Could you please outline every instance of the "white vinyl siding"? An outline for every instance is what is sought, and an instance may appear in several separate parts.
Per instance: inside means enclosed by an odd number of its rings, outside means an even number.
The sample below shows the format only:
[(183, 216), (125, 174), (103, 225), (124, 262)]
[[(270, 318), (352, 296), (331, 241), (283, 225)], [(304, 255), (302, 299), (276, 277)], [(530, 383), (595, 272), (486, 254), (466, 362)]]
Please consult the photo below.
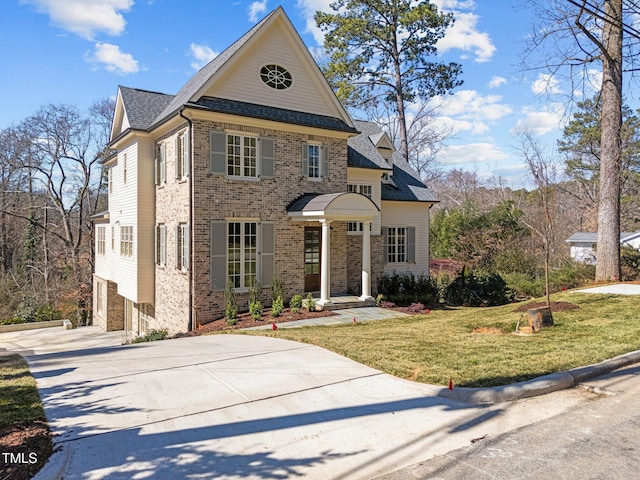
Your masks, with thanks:
[[(389, 274), (394, 271), (403, 272), (411, 272), (415, 274), (427, 274), (429, 258), (429, 204), (425, 202), (382, 201), (382, 233), (385, 238), (384, 259), (385, 264), (384, 271)], [(389, 255), (387, 235), (389, 228), (404, 228), (404, 248), (395, 251), (395, 262), (389, 262)], [(404, 260), (397, 255), (404, 253)], [(398, 233), (396, 229), (396, 241)]]
[[(156, 156), (156, 143), (151, 138), (136, 140), (120, 149), (116, 159), (110, 164), (112, 192), (109, 196), (109, 224), (105, 226), (105, 241), (106, 247), (105, 256), (97, 255), (95, 261), (95, 274), (101, 278), (117, 283), (117, 293), (136, 303), (153, 303), (155, 287), (154, 277), (155, 273), (155, 250), (154, 246), (155, 228), (155, 205), (154, 160)], [(132, 256), (121, 256), (121, 226), (133, 228), (130, 240), (125, 240), (130, 247)], [(124, 189), (124, 157), (125, 153), (127, 157), (127, 185)]]
[[(324, 89), (320, 89), (318, 84), (310, 73), (317, 74), (317, 65), (301, 61), (303, 53), (292, 49), (291, 39), (278, 28), (274, 28), (260, 37), (260, 41), (252, 44), (250, 49), (244, 53), (225, 75), (225, 79), (214, 84), (204, 95), (281, 108), (335, 117), (338, 113), (333, 100)], [(260, 78), (260, 69), (269, 64), (277, 64), (287, 69), (292, 75), (293, 83), (291, 87), (284, 90), (278, 91), (266, 85)]]

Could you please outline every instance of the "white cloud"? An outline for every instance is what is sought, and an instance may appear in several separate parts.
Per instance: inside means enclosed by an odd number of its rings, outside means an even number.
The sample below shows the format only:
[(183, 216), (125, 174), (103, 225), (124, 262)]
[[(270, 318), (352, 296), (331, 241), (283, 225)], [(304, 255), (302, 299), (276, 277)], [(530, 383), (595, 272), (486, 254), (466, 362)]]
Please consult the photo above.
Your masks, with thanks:
[(130, 0), (20, 0), (21, 3), (35, 6), (38, 12), (48, 15), (52, 23), (56, 26), (76, 34), (88, 40), (93, 40), (97, 33), (102, 32), (113, 36), (120, 35), (124, 30), (126, 23), (121, 13), (129, 11), (134, 2)]
[(316, 11), (320, 11), (328, 13), (334, 13), (330, 6), (333, 0), (298, 0), (296, 6), (301, 9), (301, 13), (306, 25), (305, 32), (312, 34), (315, 40), (318, 45), (323, 45), (324, 41), (324, 34), (317, 26), (314, 17)]
[(490, 89), (493, 89), (498, 88), (503, 85), (507, 83), (507, 80), (503, 77), (497, 76), (493, 76), (490, 81), (488, 85)]
[(506, 159), (510, 157), (507, 153), (503, 152), (498, 146), (492, 143), (483, 142), (460, 145), (450, 145), (445, 147), (441, 152), (439, 156), (439, 161), (446, 165), (474, 164), (479, 163), (485, 163), (498, 161)]
[(455, 22), (452, 27), (447, 30), (445, 36), (436, 44), (439, 51), (444, 52), (454, 49), (458, 49), (467, 52), (471, 52), (475, 56), (474, 60), (479, 63), (482, 63), (490, 60), (496, 51), (496, 47), (494, 46), (488, 33), (479, 31), (477, 25), (479, 18), (476, 14), (467, 12), (465, 13), (458, 11), (454, 13)]
[(526, 130), (538, 135), (543, 135), (562, 128), (563, 116), (563, 107), (559, 104), (550, 104), (540, 111), (534, 111), (528, 108), (523, 109), (524, 117), (517, 122), (511, 133), (515, 134), (520, 131)]
[(562, 93), (559, 82), (557, 78), (550, 74), (544, 73), (540, 73), (534, 82), (532, 83), (531, 88), (534, 94), (539, 95), (544, 94), (548, 95), (552, 95)]
[(267, 7), (267, 0), (260, 1), (255, 1), (250, 5), (248, 9), (249, 13), (249, 21), (253, 23), (257, 22), (260, 16), (266, 11)]
[(190, 55), (193, 57), (191, 63), (191, 67), (195, 70), (199, 70), (207, 64), (212, 60), (220, 54), (212, 50), (209, 46), (192, 43), (190, 46)]
[(447, 116), (456, 116), (462, 119), (484, 121), (495, 121), (513, 112), (509, 105), (501, 104), (502, 96), (496, 95), (488, 95), (484, 96), (474, 90), (457, 90), (455, 94), (437, 99), (441, 102), (438, 111)]
[(103, 64), (107, 71), (122, 75), (126, 75), (132, 73), (137, 73), (139, 69), (138, 63), (131, 54), (127, 53), (121, 52), (119, 46), (107, 43), (96, 43), (93, 56), (86, 56), (86, 60), (93, 63)]

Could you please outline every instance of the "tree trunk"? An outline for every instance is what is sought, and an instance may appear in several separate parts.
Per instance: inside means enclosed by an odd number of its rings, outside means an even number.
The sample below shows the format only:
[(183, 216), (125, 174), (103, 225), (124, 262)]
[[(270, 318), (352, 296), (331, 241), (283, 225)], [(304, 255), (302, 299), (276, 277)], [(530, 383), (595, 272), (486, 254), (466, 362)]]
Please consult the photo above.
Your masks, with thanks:
[(596, 280), (616, 280), (620, 278), (620, 196), (622, 101), (622, 0), (607, 0), (605, 4), (605, 17), (611, 20), (606, 21), (603, 28), (603, 46), (602, 119), (599, 204), (598, 213), (598, 234), (596, 272)]

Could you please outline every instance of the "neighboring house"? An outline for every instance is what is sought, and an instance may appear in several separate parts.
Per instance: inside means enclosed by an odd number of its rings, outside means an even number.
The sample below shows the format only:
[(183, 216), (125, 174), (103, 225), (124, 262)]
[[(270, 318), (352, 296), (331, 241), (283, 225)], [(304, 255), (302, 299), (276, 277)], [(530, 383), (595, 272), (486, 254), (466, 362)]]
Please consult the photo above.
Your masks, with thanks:
[(231, 281), (242, 307), (246, 308), (248, 287), (255, 278), (262, 284), (264, 303), (271, 304), (270, 287), (275, 277), (282, 282), (287, 297), (311, 291), (319, 295), (319, 305), (330, 305), (332, 295), (349, 292), (369, 301), (375, 293), (376, 278), (391, 271), (428, 274), (429, 209), (436, 199), (398, 154), (388, 136), (374, 123), (353, 121), (335, 96), (282, 8), (278, 8), (192, 77), (175, 96), (119, 86), (110, 143), (115, 154), (105, 162), (109, 181), (109, 210), (95, 216), (96, 246), (94, 285), (94, 323), (108, 330), (124, 329), (140, 335), (152, 329), (166, 329), (173, 333), (186, 331), (224, 316), (224, 288)]
[[(570, 254), (571, 258), (582, 263), (595, 264), (596, 260), (597, 240), (597, 233), (585, 232), (577, 232), (565, 241), (570, 244)], [(640, 231), (636, 232), (624, 232), (620, 234), (620, 246), (629, 246), (640, 251)]]

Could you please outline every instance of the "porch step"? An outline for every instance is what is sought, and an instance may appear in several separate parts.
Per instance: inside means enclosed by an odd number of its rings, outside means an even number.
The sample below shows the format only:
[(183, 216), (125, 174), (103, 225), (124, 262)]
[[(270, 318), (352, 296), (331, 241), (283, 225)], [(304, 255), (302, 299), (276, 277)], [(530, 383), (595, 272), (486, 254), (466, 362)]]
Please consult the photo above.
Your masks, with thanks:
[(319, 304), (316, 308), (325, 311), (330, 311), (347, 309), (367, 307), (375, 307), (376, 303), (375, 300), (368, 300), (364, 301), (358, 300), (357, 301), (337, 302), (331, 304), (320, 306)]

